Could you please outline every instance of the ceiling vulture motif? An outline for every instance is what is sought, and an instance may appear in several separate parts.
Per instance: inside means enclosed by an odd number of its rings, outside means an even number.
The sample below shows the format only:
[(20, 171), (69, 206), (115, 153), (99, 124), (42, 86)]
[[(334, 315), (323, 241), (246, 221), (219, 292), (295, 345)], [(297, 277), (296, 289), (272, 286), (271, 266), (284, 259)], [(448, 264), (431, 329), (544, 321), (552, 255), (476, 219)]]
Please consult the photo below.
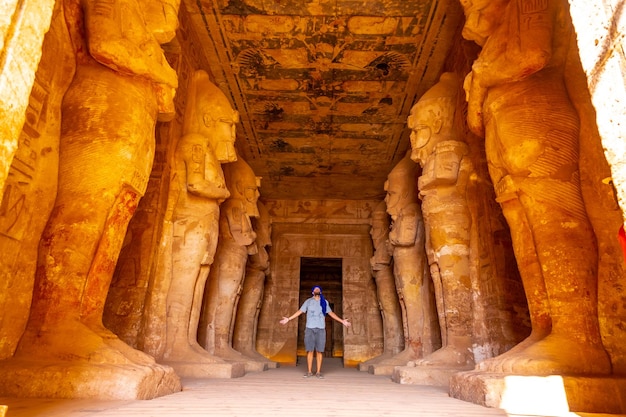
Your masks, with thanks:
[(234, 106), (241, 114), (237, 140), (239, 153), (263, 180), (261, 191), (263, 198), (314, 199), (368, 199), (384, 197), (383, 185), (388, 173), (409, 148), (409, 130), (405, 124), (411, 107), (437, 80), (462, 14), (457, 0), (310, 1), (290, 0), (269, 2), (260, 0), (196, 1), (187, 0), (186, 9), (204, 48), (217, 85), (231, 98)]

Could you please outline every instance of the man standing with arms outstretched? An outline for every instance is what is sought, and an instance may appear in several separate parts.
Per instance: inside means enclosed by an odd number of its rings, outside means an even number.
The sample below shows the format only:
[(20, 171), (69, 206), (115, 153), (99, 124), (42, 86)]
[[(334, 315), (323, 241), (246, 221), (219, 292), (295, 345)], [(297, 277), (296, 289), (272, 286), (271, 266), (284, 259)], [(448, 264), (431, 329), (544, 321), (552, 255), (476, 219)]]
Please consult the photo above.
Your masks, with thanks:
[(322, 294), (322, 290), (320, 286), (314, 286), (312, 289), (312, 296), (303, 303), (299, 310), (289, 317), (284, 317), (279, 321), (283, 325), (303, 314), (307, 314), (304, 341), (307, 354), (307, 372), (304, 376), (305, 378), (313, 376), (312, 371), (313, 355), (314, 351), (316, 352), (317, 368), (316, 377), (321, 379), (323, 376), (321, 372), (322, 360), (326, 342), (325, 317), (327, 314), (332, 318), (348, 328), (352, 324), (346, 319), (342, 319), (333, 312), (329, 304)]

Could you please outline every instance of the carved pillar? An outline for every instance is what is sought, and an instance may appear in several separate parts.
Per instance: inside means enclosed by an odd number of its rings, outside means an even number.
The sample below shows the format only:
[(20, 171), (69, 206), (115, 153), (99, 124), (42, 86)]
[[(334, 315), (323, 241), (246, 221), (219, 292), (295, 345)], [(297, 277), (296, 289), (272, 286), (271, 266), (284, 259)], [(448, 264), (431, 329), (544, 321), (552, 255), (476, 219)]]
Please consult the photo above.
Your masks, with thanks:
[(274, 362), (270, 362), (256, 350), (256, 340), (257, 326), (266, 277), (270, 271), (270, 263), (268, 250), (271, 245), (271, 218), (265, 206), (260, 202), (257, 202), (259, 217), (252, 219), (253, 228), (256, 234), (255, 244), (257, 248), (257, 253), (250, 254), (247, 261), (243, 287), (237, 308), (233, 332), (232, 342), (233, 348), (247, 357), (260, 361), (268, 362), (268, 367), (274, 368), (278, 365)]
[[(171, 368), (156, 364), (153, 358), (128, 346), (101, 324), (107, 293), (129, 220), (146, 188), (154, 151), (154, 131), (157, 117), (171, 116), (177, 79), (175, 72), (165, 60), (160, 44), (174, 37), (178, 4), (163, 2), (164, 9), (174, 8), (175, 13), (152, 15), (139, 1), (106, 3), (106, 7), (94, 0), (64, 2), (64, 12), (76, 58), (76, 72), (63, 100), (59, 164), (59, 185), (55, 204), (39, 246), (40, 264), (36, 274), (30, 318), (9, 370), (17, 373), (5, 379), (7, 393), (44, 396), (124, 398), (149, 398), (180, 390), (180, 381)], [(133, 16), (119, 24), (120, 12)], [(61, 363), (55, 367), (44, 367), (49, 362)], [(47, 382), (52, 379), (57, 382), (52, 385)]]
[(246, 371), (258, 371), (267, 369), (266, 361), (260, 362), (246, 357), (232, 348), (232, 332), (237, 306), (242, 288), (248, 255), (253, 254), (258, 250), (255, 244), (256, 234), (252, 228), (251, 219), (259, 217), (257, 202), (259, 195), (260, 178), (256, 177), (247, 163), (239, 157), (237, 161), (225, 167), (226, 182), (232, 196), (223, 203), (219, 221), (219, 238), (214, 265), (209, 274), (202, 303), (202, 314), (198, 338), (207, 351), (223, 359), (245, 363)]

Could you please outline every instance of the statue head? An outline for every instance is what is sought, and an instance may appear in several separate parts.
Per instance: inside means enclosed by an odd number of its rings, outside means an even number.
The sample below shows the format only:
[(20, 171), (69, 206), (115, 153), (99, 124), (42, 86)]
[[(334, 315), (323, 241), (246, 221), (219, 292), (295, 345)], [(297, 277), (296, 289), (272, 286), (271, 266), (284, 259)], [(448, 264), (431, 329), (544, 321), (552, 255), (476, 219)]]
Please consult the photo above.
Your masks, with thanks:
[(259, 217), (258, 205), (257, 207), (261, 177), (257, 177), (249, 165), (241, 158), (237, 158), (235, 162), (224, 165), (224, 176), (227, 187), (231, 194), (231, 199), (239, 199), (244, 203), (246, 214), (250, 217)]
[(170, 42), (175, 38), (177, 29), (179, 25), (178, 18), (178, 13), (180, 5), (180, 0), (140, 0), (139, 3), (143, 11), (145, 23), (148, 30), (155, 38), (160, 45)]
[(198, 133), (207, 137), (219, 162), (224, 163), (237, 161), (237, 157), (234, 145), (236, 137), (235, 124), (239, 122), (239, 113), (233, 109), (225, 94), (214, 84), (210, 80), (205, 70), (197, 70), (192, 76), (187, 97), (187, 103), (184, 120), (184, 133)]
[(395, 166), (389, 174), (384, 186), (386, 193), (385, 201), (387, 209), (387, 213), (394, 219), (399, 215), (403, 208), (418, 201), (417, 178), (419, 172), (418, 167), (410, 158), (411, 151), (408, 151), (404, 158)]
[(455, 139), (456, 136), (454, 118), (457, 101), (457, 97), (460, 86), (460, 81), (457, 75), (451, 72), (441, 74), (440, 81), (427, 91), (412, 108), (407, 121), (408, 126), (412, 131), (410, 138), (412, 149), (411, 160), (423, 164), (437, 143), (443, 140)]
[(374, 271), (379, 270), (385, 265), (389, 265), (391, 261), (391, 257), (389, 252), (387, 249), (387, 242), (391, 223), (390, 221), (389, 214), (387, 213), (385, 201), (381, 201), (374, 209), (371, 214), (372, 222), (370, 233), (374, 247), (374, 254), (370, 260), (371, 267)]
[(254, 229), (257, 235), (256, 242), (259, 247), (267, 247), (271, 246), (271, 217), (268, 210), (265, 206), (261, 201), (257, 201), (257, 206), (259, 214), (259, 217), (253, 220)]
[(377, 242), (387, 239), (387, 237), (389, 230), (390, 224), (389, 213), (388, 215), (385, 201), (381, 201), (373, 210), (371, 214), (371, 225), (370, 234), (374, 243), (375, 250), (377, 247)]
[(462, 34), (463, 38), (473, 41), (480, 46), (483, 46), (487, 39), (501, 23), (504, 10), (510, 0), (461, 0), (461, 4), (463, 8), (466, 20), (463, 29)]

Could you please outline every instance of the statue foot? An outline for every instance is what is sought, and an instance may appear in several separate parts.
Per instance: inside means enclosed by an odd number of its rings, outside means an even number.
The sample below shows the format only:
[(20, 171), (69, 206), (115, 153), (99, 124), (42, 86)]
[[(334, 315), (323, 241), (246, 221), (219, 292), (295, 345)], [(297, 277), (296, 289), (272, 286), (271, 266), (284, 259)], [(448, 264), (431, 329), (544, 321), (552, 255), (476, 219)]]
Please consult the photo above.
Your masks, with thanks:
[(211, 354), (196, 343), (192, 344), (183, 342), (182, 343), (178, 343), (172, 351), (164, 355), (164, 360), (168, 362), (181, 362), (205, 364), (226, 363), (223, 359)]
[(377, 364), (382, 362), (394, 356), (391, 352), (383, 352), (381, 355), (377, 356), (366, 361), (361, 363), (360, 366), (364, 366)]
[(136, 350), (126, 344), (110, 331), (103, 332), (100, 328), (94, 330), (83, 323), (76, 321), (59, 323), (52, 327), (53, 331), (38, 331), (36, 335), (26, 333), (22, 346), (16, 354), (21, 356), (28, 355), (30, 359), (60, 361), (84, 361), (96, 364), (127, 365), (155, 364), (154, 359), (145, 353)]
[(243, 355), (242, 353), (235, 350), (229, 346), (216, 346), (215, 351), (215, 355), (225, 360), (230, 361), (249, 361), (254, 360)]
[(549, 332), (532, 331), (532, 333), (524, 340), (509, 350), (495, 357), (482, 361), (476, 366), (476, 370), (487, 372), (499, 373), (503, 372), (503, 364), (511, 357), (524, 350), (528, 347), (544, 338)]
[(146, 353), (132, 347), (123, 341), (115, 334), (108, 329), (101, 325), (97, 326), (90, 326), (103, 340), (110, 348), (117, 350), (125, 356), (132, 362), (141, 365), (150, 366), (156, 363), (154, 358)]
[(473, 355), (470, 349), (465, 346), (460, 346), (448, 345), (423, 358), (415, 361), (415, 365), (420, 366), (456, 367), (465, 367), (474, 365)]
[(551, 334), (543, 339), (507, 357), (502, 363), (502, 372), (511, 374), (524, 375), (584, 375), (611, 374), (610, 360), (604, 348), (598, 344), (586, 344), (577, 342), (563, 336)]
[(270, 360), (255, 350), (252, 350), (247, 349), (238, 351), (239, 352), (244, 356), (249, 359), (255, 361), (266, 362), (270, 362)]
[(405, 349), (399, 353), (377, 363), (380, 365), (398, 365), (402, 366), (407, 365), (411, 361), (415, 361), (421, 358), (422, 355), (416, 352), (416, 350), (410, 347)]

